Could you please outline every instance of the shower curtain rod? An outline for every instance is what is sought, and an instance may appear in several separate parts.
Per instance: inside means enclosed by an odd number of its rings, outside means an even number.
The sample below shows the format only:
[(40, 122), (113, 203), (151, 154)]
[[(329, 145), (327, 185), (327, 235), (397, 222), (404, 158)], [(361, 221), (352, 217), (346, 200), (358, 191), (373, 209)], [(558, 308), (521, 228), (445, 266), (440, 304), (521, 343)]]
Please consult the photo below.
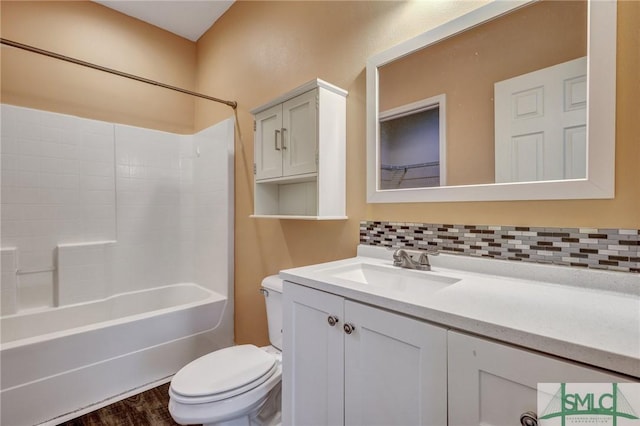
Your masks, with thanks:
[(3, 38), (0, 38), (0, 43), (9, 46), (46, 56), (75, 64), (112, 74), (122, 77), (172, 90), (197, 97), (220, 103), (225, 104), (231, 107), (235, 110), (237, 107), (237, 102), (224, 100), (170, 85), (156, 81), (102, 66), (42, 49)]

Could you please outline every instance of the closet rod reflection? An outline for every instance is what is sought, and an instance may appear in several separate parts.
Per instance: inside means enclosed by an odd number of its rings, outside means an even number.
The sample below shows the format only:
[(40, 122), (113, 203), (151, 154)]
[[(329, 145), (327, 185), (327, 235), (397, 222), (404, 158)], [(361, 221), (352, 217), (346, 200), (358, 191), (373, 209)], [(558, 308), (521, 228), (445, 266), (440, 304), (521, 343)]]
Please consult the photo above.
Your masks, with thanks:
[(163, 83), (120, 71), (70, 57), (46, 50), (35, 47), (10, 40), (4, 38), (0, 38), (0, 43), (9, 46), (68, 62), (108, 73), (122, 77), (172, 90), (193, 96), (224, 104), (236, 109), (237, 107), (237, 102), (224, 100)]

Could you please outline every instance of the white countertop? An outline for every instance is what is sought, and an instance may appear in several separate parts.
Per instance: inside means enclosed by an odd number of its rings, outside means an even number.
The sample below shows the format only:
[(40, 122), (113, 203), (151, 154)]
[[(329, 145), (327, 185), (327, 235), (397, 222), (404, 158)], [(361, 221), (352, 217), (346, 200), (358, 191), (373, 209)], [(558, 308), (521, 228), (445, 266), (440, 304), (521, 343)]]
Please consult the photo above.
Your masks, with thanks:
[(408, 271), (392, 266), (391, 251), (383, 248), (361, 245), (358, 249), (358, 257), (281, 271), (279, 276), (285, 280), (436, 323), (446, 327), (468, 332), (631, 376), (640, 378), (640, 274), (581, 269), (558, 266), (449, 255), (431, 256), (432, 272), (409, 271), (410, 274), (425, 274), (458, 279), (453, 284), (436, 287), (434, 291), (402, 291), (341, 278), (327, 271), (361, 262), (386, 268), (390, 271)]

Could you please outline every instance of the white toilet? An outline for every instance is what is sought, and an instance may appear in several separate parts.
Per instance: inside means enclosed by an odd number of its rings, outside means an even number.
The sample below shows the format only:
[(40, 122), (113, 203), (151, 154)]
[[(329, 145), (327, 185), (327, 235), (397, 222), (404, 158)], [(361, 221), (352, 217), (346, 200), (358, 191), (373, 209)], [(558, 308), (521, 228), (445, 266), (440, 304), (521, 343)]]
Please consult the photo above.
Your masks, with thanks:
[(224, 426), (276, 426), (281, 424), (281, 373), (282, 323), (282, 281), (276, 275), (263, 279), (261, 290), (265, 297), (270, 341), (272, 346), (261, 348), (251, 345), (241, 345), (225, 348), (198, 358), (181, 369), (172, 379), (169, 391), (169, 411), (175, 421), (180, 424), (198, 424)]

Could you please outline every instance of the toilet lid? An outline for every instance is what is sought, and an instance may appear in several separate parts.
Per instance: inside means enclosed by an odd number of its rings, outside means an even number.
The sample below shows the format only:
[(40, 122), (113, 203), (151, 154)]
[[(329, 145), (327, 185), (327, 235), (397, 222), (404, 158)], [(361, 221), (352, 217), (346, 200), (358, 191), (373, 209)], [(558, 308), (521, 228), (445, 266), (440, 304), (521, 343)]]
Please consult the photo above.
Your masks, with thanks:
[(275, 357), (253, 345), (241, 345), (230, 347), (213, 352), (197, 359), (182, 368), (173, 378), (171, 382), (171, 391), (186, 397), (196, 397), (211, 396), (226, 393), (235, 389), (248, 387), (247, 385), (260, 380), (264, 376), (273, 371), (276, 363)]

